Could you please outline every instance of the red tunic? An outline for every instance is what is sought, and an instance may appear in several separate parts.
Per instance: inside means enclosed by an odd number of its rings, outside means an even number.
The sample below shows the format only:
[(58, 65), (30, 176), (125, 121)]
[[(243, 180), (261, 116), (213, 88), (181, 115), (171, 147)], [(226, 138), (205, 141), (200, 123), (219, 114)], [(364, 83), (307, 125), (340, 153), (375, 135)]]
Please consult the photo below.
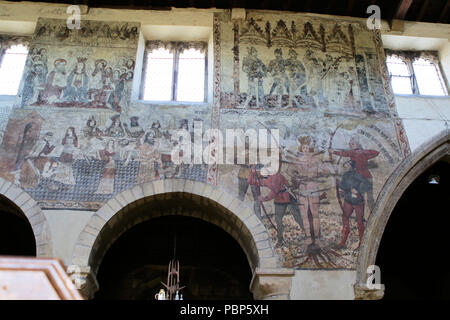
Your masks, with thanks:
[(337, 151), (333, 151), (333, 154), (345, 157), (349, 157), (351, 160), (355, 161), (355, 171), (361, 175), (366, 178), (371, 179), (372, 177), (368, 169), (368, 160), (377, 156), (378, 156), (379, 152), (374, 150), (352, 149), (354, 150)]
[(263, 201), (268, 201), (274, 199), (274, 203), (289, 203), (290, 201), (289, 192), (285, 191), (285, 187), (288, 183), (285, 177), (278, 173), (271, 175), (266, 178), (259, 179), (259, 180), (255, 178), (255, 173), (251, 172), (248, 178), (248, 183), (252, 185), (260, 186), (264, 186), (270, 189), (271, 191), (267, 196), (263, 198)]

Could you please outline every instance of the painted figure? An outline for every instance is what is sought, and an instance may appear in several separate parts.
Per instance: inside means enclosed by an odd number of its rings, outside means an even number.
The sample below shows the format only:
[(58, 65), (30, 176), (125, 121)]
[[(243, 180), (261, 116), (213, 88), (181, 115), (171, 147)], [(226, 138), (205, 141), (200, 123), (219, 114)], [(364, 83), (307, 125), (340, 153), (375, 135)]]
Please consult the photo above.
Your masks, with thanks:
[(86, 67), (85, 62), (88, 58), (78, 58), (77, 63), (74, 68), (74, 69), (69, 75), (67, 79), (67, 86), (63, 98), (64, 101), (68, 101), (87, 102), (88, 78), (86, 71)]
[(293, 108), (293, 101), (296, 107), (301, 107), (297, 100), (295, 96), (298, 93), (303, 100), (306, 100), (306, 70), (302, 62), (298, 59), (298, 55), (296, 51), (290, 48), (289, 53), (289, 57), (286, 61), (286, 70), (288, 75), (289, 87), (288, 94), (289, 92), (289, 106)]
[(269, 94), (269, 95), (273, 95), (275, 91), (277, 95), (277, 105), (281, 108), (282, 102), (282, 98), (285, 88), (287, 93), (289, 90), (289, 82), (288, 78), (286, 74), (286, 60), (282, 56), (282, 48), (278, 48), (274, 50), (275, 59), (271, 60), (268, 66), (267, 71), (271, 74), (273, 81)]
[(159, 179), (160, 177), (157, 167), (162, 167), (161, 157), (155, 144), (155, 140), (154, 131), (148, 131), (145, 135), (141, 144), (140, 153), (139, 170), (138, 179), (138, 183), (142, 183), (151, 181), (155, 179)]
[(56, 171), (55, 175), (53, 176), (53, 180), (66, 184), (71, 185), (75, 185), (75, 179), (73, 174), (72, 165), (74, 161), (74, 155), (76, 155), (78, 146), (78, 138), (75, 131), (75, 127), (69, 127), (66, 131), (65, 135), (62, 142), (63, 149), (59, 157), (59, 162)]
[(321, 234), (320, 227), (319, 207), (321, 198), (326, 197), (325, 189), (319, 189), (317, 181), (321, 175), (330, 174), (330, 171), (315, 153), (315, 144), (313, 140), (310, 136), (303, 136), (298, 139), (299, 144), (299, 152), (293, 156), (287, 155), (288, 163), (291, 163), (288, 169), (289, 176), (291, 177), (291, 189), (294, 193), (297, 199), (306, 235), (310, 242), (314, 243), (316, 239), (320, 239)]
[(123, 128), (122, 123), (120, 119), (120, 115), (115, 115), (111, 117), (112, 124), (111, 122), (110, 126), (106, 129), (105, 134), (106, 135), (112, 137), (124, 137), (125, 133)]
[(58, 59), (54, 61), (54, 69), (48, 76), (46, 85), (45, 90), (43, 94), (43, 101), (50, 104), (61, 101), (62, 94), (67, 85), (66, 74), (66, 67), (67, 61), (64, 59)]
[(355, 171), (367, 180), (369, 186), (366, 192), (368, 205), (371, 213), (374, 207), (373, 188), (373, 179), (371, 174), (368, 168), (368, 160), (372, 159), (378, 156), (379, 152), (375, 150), (367, 150), (363, 149), (361, 145), (357, 136), (354, 136), (350, 139), (349, 144), (350, 150), (335, 150), (331, 148), (329, 149), (329, 153), (344, 157), (348, 157), (355, 162)]
[(267, 75), (267, 69), (264, 63), (258, 58), (256, 49), (253, 47), (248, 47), (248, 55), (243, 59), (242, 70), (247, 74), (248, 82), (247, 98), (244, 104), (246, 108), (247, 108), (254, 95), (256, 99), (256, 107), (260, 106), (261, 102), (265, 102), (264, 101), (263, 78)]
[(88, 92), (88, 98), (96, 104), (100, 104), (104, 103), (103, 99), (104, 91), (103, 93), (104, 86), (105, 74), (105, 70), (107, 63), (104, 59), (99, 59), (95, 61), (95, 65), (94, 70), (91, 75), (91, 83), (90, 88)]
[(248, 179), (248, 183), (253, 186), (259, 187), (263, 186), (269, 188), (270, 192), (267, 196), (263, 197), (259, 194), (258, 199), (262, 206), (264, 202), (274, 200), (276, 228), (278, 240), (276, 245), (280, 247), (283, 243), (283, 221), (282, 221), (288, 207), (293, 215), (294, 218), (303, 230), (303, 222), (300, 215), (298, 205), (294, 203), (295, 201), (288, 191), (288, 182), (285, 177), (278, 172), (272, 172), (266, 168), (261, 169), (261, 177), (258, 177), (256, 170), (256, 166), (253, 165)]
[(116, 155), (115, 149), (115, 143), (114, 139), (108, 140), (104, 149), (100, 151), (100, 159), (105, 161), (105, 165), (99, 185), (97, 189), (96, 194), (112, 194), (114, 191), (114, 181), (116, 170), (116, 165), (114, 159)]
[(370, 186), (368, 180), (356, 171), (356, 162), (352, 160), (349, 161), (350, 166), (349, 170), (343, 174), (339, 186), (344, 192), (344, 200), (342, 208), (343, 214), (342, 218), (343, 224), (341, 241), (337, 248), (344, 248), (350, 231), (350, 218), (354, 210), (355, 211), (359, 236), (359, 248), (364, 232), (364, 194), (369, 190)]
[(31, 160), (32, 165), (40, 175), (43, 171), (48, 160), (49, 162), (49, 157), (48, 157), (55, 148), (52, 141), (53, 136), (53, 132), (47, 132), (42, 138), (37, 141), (30, 153), (26, 158)]
[(30, 173), (32, 168), (26, 165), (26, 159), (29, 154), (33, 148), (35, 143), (35, 139), (33, 136), (33, 123), (27, 123), (24, 128), (22, 136), (19, 140), (17, 144), (18, 148), (17, 155), (13, 170), (13, 174), (15, 178), (15, 183), (24, 187), (28, 187), (29, 185), (27, 182), (27, 173)]
[(323, 89), (323, 83), (322, 79), (324, 72), (324, 68), (323, 61), (319, 58), (315, 57), (313, 53), (309, 48), (306, 51), (305, 59), (307, 63), (308, 73), (308, 95), (312, 97), (314, 101), (315, 106), (317, 107), (326, 105), (325, 100)]
[(25, 79), (22, 96), (22, 100), (21, 105), (38, 103), (41, 97), (42, 92), (45, 90), (46, 82), (46, 76), (44, 72), (44, 67), (42, 63), (37, 63), (32, 66), (32, 70), (28, 74)]

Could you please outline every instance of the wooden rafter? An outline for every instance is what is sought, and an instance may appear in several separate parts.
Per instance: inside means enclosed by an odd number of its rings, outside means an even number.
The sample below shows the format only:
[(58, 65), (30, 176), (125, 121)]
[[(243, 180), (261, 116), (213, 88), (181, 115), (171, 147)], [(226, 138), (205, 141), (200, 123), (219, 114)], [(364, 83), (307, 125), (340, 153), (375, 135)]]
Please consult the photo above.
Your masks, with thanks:
[(419, 13), (416, 19), (416, 21), (422, 21), (423, 18), (427, 10), (429, 4), (429, 0), (425, 0), (422, 5)]
[(438, 19), (438, 21), (439, 23), (444, 22), (445, 17), (449, 18), (447, 17), (447, 13), (450, 6), (450, 0), (447, 0), (447, 1)]
[(311, 12), (312, 4), (312, 0), (307, 0), (306, 2), (305, 0), (305, 4), (304, 11), (307, 12)]
[(355, 2), (355, 0), (348, 0), (347, 4), (346, 15), (349, 16), (352, 14)]
[(402, 20), (405, 18), (408, 11), (413, 1), (414, 0), (401, 0), (397, 8), (393, 17), (393, 19), (397, 19)]

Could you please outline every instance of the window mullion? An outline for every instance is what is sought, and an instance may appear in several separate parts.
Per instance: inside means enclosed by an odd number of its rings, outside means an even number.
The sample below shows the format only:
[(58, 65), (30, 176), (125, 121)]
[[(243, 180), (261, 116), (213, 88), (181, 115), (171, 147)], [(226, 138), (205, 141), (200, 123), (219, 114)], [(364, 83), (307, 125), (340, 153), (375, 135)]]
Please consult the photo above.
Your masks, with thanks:
[(418, 88), (417, 81), (415, 75), (413, 66), (412, 59), (408, 58), (406, 62), (410, 75), (411, 82), (412, 92), (414, 95), (420, 94)]
[(176, 48), (174, 53), (173, 68), (172, 90), (172, 101), (176, 101), (177, 96), (178, 76), (179, 56), (179, 48)]

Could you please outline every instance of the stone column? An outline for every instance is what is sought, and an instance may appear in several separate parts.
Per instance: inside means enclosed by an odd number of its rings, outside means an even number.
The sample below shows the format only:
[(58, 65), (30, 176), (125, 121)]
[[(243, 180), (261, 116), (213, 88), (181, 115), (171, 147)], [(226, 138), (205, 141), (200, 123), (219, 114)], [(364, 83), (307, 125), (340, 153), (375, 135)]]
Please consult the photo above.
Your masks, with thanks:
[(264, 268), (256, 268), (253, 274), (253, 277), (250, 286), (250, 290), (253, 294), (255, 300), (290, 300), (290, 295), (292, 278), (294, 275), (294, 270), (286, 268), (278, 268), (274, 269)]

